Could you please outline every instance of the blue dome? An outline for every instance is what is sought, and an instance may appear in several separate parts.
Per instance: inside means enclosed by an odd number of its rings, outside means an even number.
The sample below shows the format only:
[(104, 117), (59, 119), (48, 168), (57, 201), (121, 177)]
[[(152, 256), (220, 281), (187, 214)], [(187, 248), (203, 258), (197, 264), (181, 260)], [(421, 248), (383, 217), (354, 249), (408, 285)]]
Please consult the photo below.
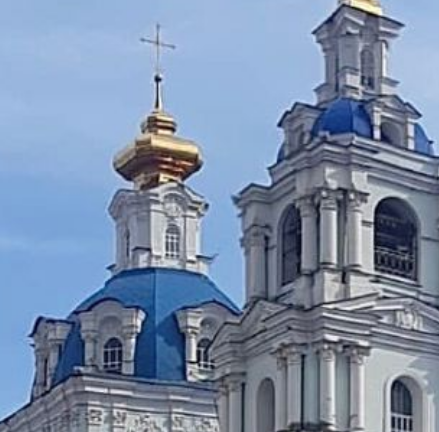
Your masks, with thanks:
[(320, 132), (327, 132), (330, 134), (337, 134), (352, 133), (367, 138), (372, 139), (373, 133), (372, 123), (368, 114), (362, 103), (358, 101), (346, 98), (339, 98), (328, 106), (317, 119), (312, 130), (312, 137), (318, 136)]
[(200, 274), (182, 270), (159, 268), (124, 271), (108, 281), (103, 288), (80, 305), (69, 317), (73, 327), (66, 341), (63, 352), (54, 377), (55, 385), (72, 375), (75, 367), (83, 365), (84, 347), (80, 335), (80, 329), (76, 314), (89, 310), (102, 301), (113, 300), (120, 302), (124, 307), (136, 307), (142, 309), (147, 315), (143, 328), (137, 339), (134, 376), (141, 378), (169, 381), (182, 381), (186, 379), (185, 364), (185, 340), (180, 331), (175, 312), (187, 308), (198, 307), (206, 303), (215, 302), (227, 308), (238, 315), (240, 311), (234, 303), (224, 295), (208, 277)]
[(417, 124), (415, 126), (415, 151), (424, 154), (433, 156), (434, 154), (433, 144), (426, 134), (424, 129), (423, 129), (421, 125)]

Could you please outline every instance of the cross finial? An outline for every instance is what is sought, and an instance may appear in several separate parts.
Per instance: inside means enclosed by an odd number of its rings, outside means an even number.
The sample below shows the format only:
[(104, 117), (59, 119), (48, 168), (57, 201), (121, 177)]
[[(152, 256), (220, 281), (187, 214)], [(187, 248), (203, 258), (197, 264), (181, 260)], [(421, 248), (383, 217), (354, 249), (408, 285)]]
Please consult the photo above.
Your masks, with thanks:
[(159, 111), (163, 109), (162, 97), (161, 92), (161, 83), (163, 79), (162, 75), (161, 66), (161, 59), (162, 49), (176, 49), (176, 46), (162, 41), (161, 34), (161, 28), (160, 24), (156, 24), (156, 33), (154, 39), (144, 38), (140, 39), (142, 43), (146, 43), (154, 46), (156, 50), (156, 55), (155, 74), (154, 78), (156, 89), (155, 109)]

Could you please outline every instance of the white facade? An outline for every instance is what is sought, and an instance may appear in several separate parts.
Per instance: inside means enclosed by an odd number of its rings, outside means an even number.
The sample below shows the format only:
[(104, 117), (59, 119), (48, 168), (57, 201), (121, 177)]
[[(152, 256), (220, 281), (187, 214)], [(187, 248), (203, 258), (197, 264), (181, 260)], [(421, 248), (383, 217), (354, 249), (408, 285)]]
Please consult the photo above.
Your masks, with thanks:
[[(242, 246), (245, 258), (245, 310), (240, 314), (223, 297), (211, 289), (206, 274), (210, 260), (201, 254), (201, 221), (208, 207), (205, 200), (182, 183), (173, 181), (145, 190), (140, 188), (117, 192), (109, 208), (116, 225), (116, 263), (110, 269), (113, 275), (110, 294), (76, 311), (66, 320), (38, 319), (32, 335), (35, 343), (36, 373), (30, 404), (0, 423), (0, 432), (437, 432), (439, 429), (439, 160), (430, 153), (431, 146), (419, 123), (421, 114), (397, 95), (397, 81), (388, 76), (389, 47), (403, 25), (379, 14), (379, 4), (373, 0), (343, 0), (335, 13), (313, 32), (325, 53), (325, 82), (316, 89), (317, 104), (296, 103), (278, 122), (286, 135), (276, 164), (270, 168), (271, 184), (248, 186), (235, 199), (242, 221)], [(184, 301), (158, 324), (157, 311), (164, 310), (174, 299), (159, 300), (153, 284), (139, 288), (137, 278), (118, 299), (112, 297), (123, 289), (117, 285), (138, 274), (175, 284), (175, 298), (190, 291), (189, 275), (196, 274), (196, 284), (209, 292), (205, 300), (188, 305)], [(170, 366), (179, 355), (183, 357), (184, 380), (146, 379), (139, 375), (138, 364), (163, 343), (173, 348), (154, 360)], [(69, 345), (71, 353), (83, 346), (82, 365), (60, 380), (59, 369), (67, 366), (62, 361)], [(77, 328), (77, 341), (72, 352), (71, 329)], [(178, 332), (167, 331), (159, 334), (159, 327), (176, 326)], [(156, 338), (152, 349), (144, 338)], [(368, 13), (360, 7), (369, 3)]]
[(78, 374), (64, 384), (53, 389), (4, 421), (0, 425), (0, 431), (9, 431), (104, 432), (126, 431), (139, 432), (151, 431), (182, 432), (198, 430), (205, 432), (219, 432), (216, 412), (212, 401), (214, 397), (213, 389), (187, 385), (159, 383), (144, 383), (134, 380), (106, 377), (95, 375), (82, 375)]
[(153, 189), (145, 190), (120, 190), (112, 200), (109, 211), (116, 224), (116, 256), (115, 263), (111, 268), (113, 273), (136, 268), (159, 267), (181, 268), (207, 274), (211, 258), (201, 255), (201, 220), (209, 207), (203, 198), (194, 192), (183, 183), (172, 182), (163, 184)]
[(438, 224), (439, 206), (438, 159), (420, 151), (420, 136), (415, 133), (420, 114), (396, 94), (396, 82), (387, 76), (387, 48), (402, 25), (391, 19), (342, 5), (314, 34), (323, 49), (326, 62), (325, 82), (317, 90), (317, 104), (313, 106), (298, 103), (283, 116), (279, 125), (285, 130), (285, 141), (277, 164), (270, 168), (271, 182), (268, 186), (250, 185), (236, 199), (242, 221), (242, 242), (246, 263), (246, 307), (243, 316), (225, 324), (215, 338), (212, 353), (216, 366), (216, 378), (221, 391), (219, 399), (220, 424), (226, 432), (250, 432), (295, 431), (434, 432), (439, 429), (437, 393), (439, 388), (438, 312), (439, 300), (439, 237)]

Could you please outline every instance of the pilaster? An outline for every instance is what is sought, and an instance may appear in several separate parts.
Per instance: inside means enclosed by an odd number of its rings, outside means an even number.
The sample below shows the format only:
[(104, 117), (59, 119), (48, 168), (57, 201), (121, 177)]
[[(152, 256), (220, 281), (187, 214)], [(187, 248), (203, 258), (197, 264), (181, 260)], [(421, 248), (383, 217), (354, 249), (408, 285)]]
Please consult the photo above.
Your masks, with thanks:
[(349, 373), (350, 377), (350, 398), (349, 396), (350, 404), (350, 427), (352, 431), (358, 431), (360, 432), (365, 430), (365, 358), (368, 353), (364, 348), (352, 347), (347, 350), (347, 354), (349, 358), (349, 365), (350, 369)]
[(249, 304), (252, 300), (260, 298), (267, 298), (268, 293), (267, 280), (267, 248), (270, 235), (270, 230), (267, 226), (253, 225), (246, 231), (242, 240), (242, 245), (245, 251), (246, 265), (246, 300)]
[(357, 191), (349, 191), (347, 197), (348, 197), (347, 208), (348, 239), (348, 266), (352, 269), (360, 269), (363, 265), (363, 258), (362, 254), (363, 246), (363, 235), (362, 230), (363, 212), (362, 207), (366, 200), (366, 195)]
[(322, 189), (319, 196), (320, 202), (320, 264), (325, 267), (336, 267), (338, 260), (338, 201), (339, 195), (337, 191), (326, 189)]
[(197, 359), (197, 346), (198, 336), (200, 332), (200, 327), (203, 314), (201, 309), (191, 309), (189, 310), (184, 310), (177, 313), (177, 318), (181, 332), (185, 334), (186, 356), (186, 361), (187, 379), (190, 381), (195, 381), (198, 370)]
[(276, 361), (277, 367), (276, 371), (275, 394), (275, 431), (282, 431), (286, 429), (287, 425), (287, 359), (285, 350), (283, 349), (276, 352)]
[(229, 422), (229, 389), (225, 381), (220, 383), (218, 390), (217, 404), (219, 423), (221, 432), (228, 432), (227, 430)]
[(289, 426), (295, 428), (301, 425), (302, 417), (301, 419), (302, 412), (302, 393), (301, 395), (303, 377), (302, 372), (303, 353), (301, 347), (292, 346), (286, 351), (287, 357), (287, 422)]
[(320, 364), (320, 420), (327, 430), (334, 431), (336, 426), (336, 351), (334, 346), (329, 344), (322, 344), (318, 349)]
[(318, 259), (317, 254), (318, 247), (317, 242), (317, 211), (313, 195), (303, 198), (298, 201), (297, 205), (300, 211), (302, 226), (302, 266), (301, 271), (303, 275), (312, 274), (317, 268), (317, 263)]
[(123, 362), (122, 373), (128, 375), (134, 375), (134, 370), (135, 350), (137, 337), (141, 331), (146, 315), (142, 310), (125, 309), (122, 313), (122, 333), (124, 341), (123, 346), (124, 350), (123, 355)]
[(242, 393), (243, 381), (244, 377), (240, 374), (228, 376), (227, 380), (228, 392), (229, 390), (228, 398), (229, 428), (227, 432), (242, 432), (242, 427), (243, 417), (242, 419), (243, 409), (242, 403), (243, 401)]

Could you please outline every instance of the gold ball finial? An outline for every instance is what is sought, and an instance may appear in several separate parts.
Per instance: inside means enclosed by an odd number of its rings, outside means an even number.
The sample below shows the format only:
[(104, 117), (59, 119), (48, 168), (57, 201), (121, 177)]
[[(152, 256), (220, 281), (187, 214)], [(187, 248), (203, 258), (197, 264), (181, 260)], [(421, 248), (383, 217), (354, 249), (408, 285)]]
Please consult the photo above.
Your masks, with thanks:
[(378, 15), (382, 15), (383, 11), (379, 0), (339, 0), (339, 5), (347, 5), (357, 9), (359, 9), (371, 14)]

